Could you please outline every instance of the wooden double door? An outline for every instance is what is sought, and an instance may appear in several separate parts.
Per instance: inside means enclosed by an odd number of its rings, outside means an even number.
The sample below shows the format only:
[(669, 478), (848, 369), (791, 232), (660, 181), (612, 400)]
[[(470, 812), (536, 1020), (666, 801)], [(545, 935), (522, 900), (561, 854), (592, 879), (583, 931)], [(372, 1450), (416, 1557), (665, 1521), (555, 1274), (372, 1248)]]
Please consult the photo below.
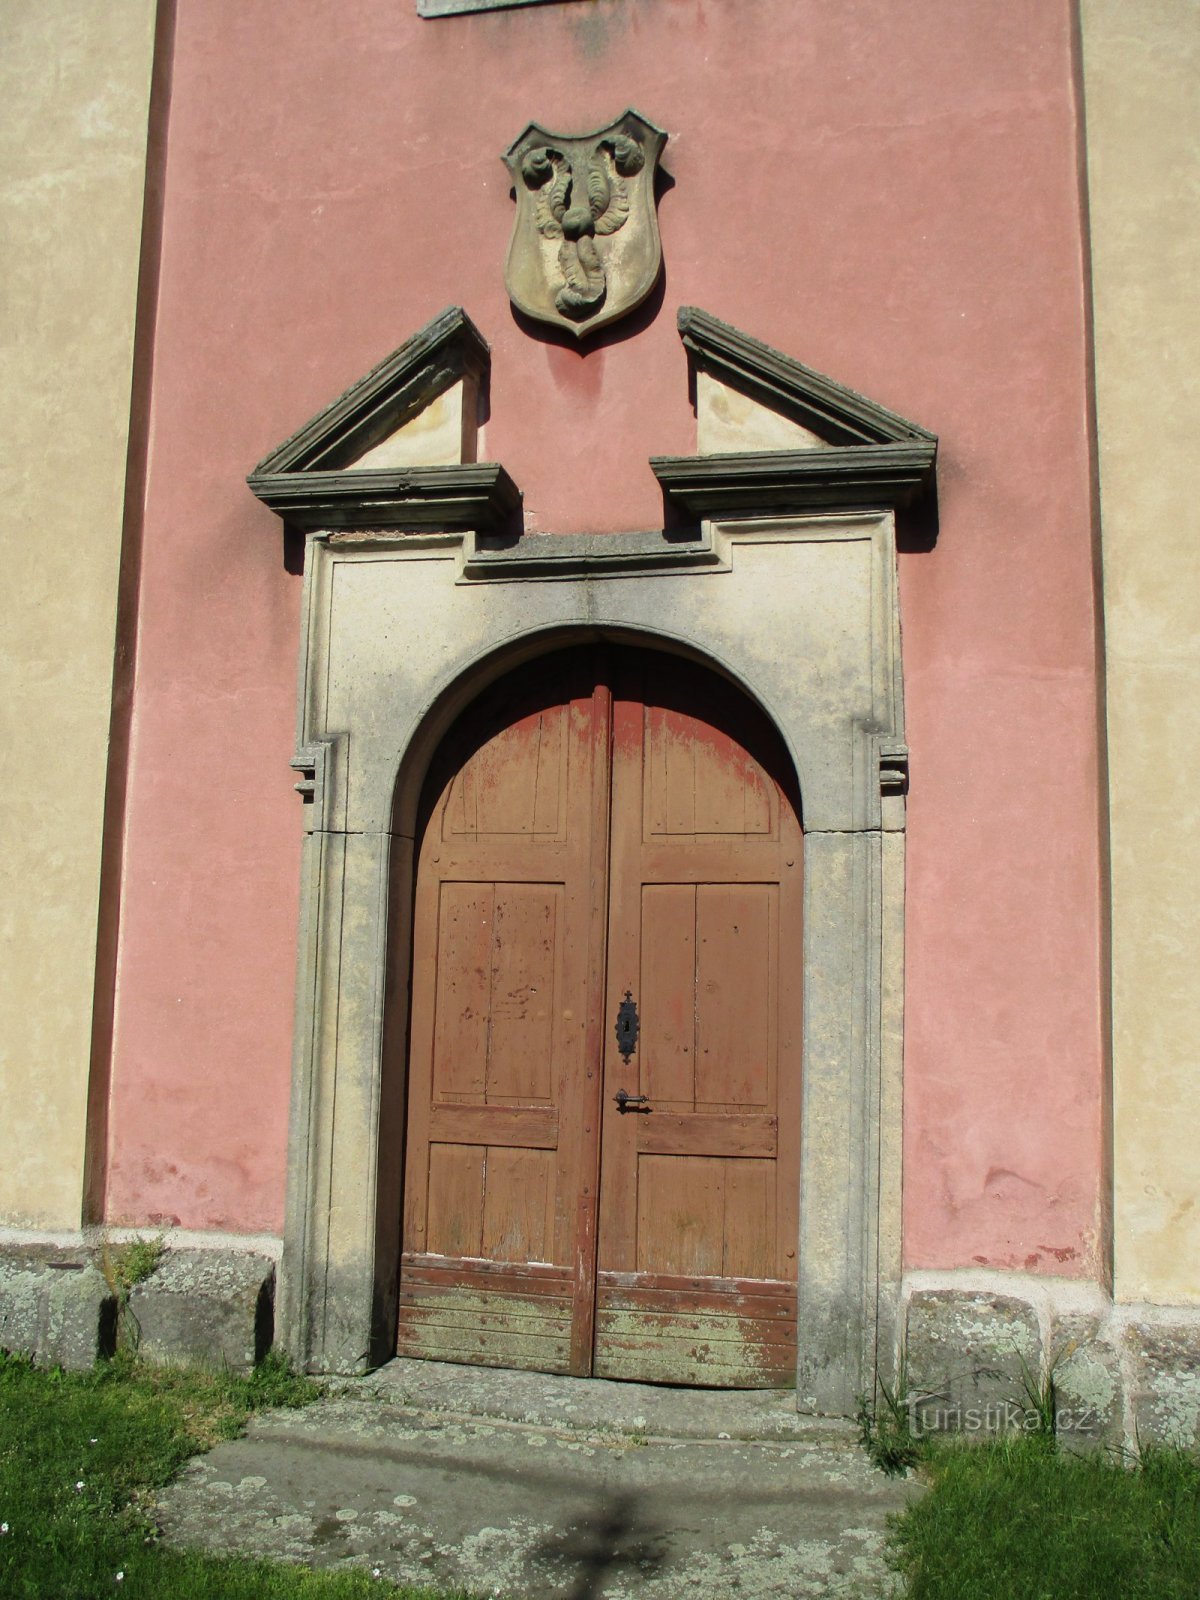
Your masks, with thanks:
[(398, 1353), (429, 1358), (652, 1381), (747, 1387), (784, 1386), (794, 1381), (800, 1118), (802, 838), (783, 750), (761, 713), (726, 681), (671, 656), (598, 647), (546, 656), (496, 685), (460, 721), (436, 758), (426, 786), (416, 881)]

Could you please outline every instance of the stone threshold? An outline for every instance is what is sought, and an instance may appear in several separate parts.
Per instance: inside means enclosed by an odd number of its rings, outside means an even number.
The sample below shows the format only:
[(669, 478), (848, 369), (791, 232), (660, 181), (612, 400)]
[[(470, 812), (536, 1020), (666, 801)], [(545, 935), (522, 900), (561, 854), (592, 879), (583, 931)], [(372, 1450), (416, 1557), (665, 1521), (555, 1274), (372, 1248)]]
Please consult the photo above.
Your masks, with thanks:
[(397, 1357), (365, 1377), (328, 1380), (331, 1394), (349, 1397), (373, 1397), (390, 1408), (459, 1420), (482, 1419), (563, 1432), (609, 1433), (643, 1440), (736, 1441), (811, 1441), (831, 1446), (858, 1441), (855, 1427), (844, 1418), (818, 1418), (797, 1413), (794, 1390), (741, 1390), (689, 1388), (565, 1376)]

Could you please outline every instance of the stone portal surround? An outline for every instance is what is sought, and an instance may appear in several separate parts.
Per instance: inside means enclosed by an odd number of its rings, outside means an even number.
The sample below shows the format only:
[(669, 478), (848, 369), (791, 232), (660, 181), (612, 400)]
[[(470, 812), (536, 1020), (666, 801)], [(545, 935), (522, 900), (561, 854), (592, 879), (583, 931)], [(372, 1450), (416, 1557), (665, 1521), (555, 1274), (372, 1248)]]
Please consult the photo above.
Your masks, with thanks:
[(798, 1408), (847, 1416), (892, 1344), (900, 1271), (900, 1096), (903, 989), (904, 792), (906, 776), (893, 513), (828, 511), (707, 523), (685, 537), (658, 532), (485, 541), (470, 533), (419, 535), (359, 529), (311, 533), (306, 551), (297, 765), (306, 802), (288, 1191), (279, 1301), (281, 1339), (304, 1370), (352, 1374), (387, 1358), (395, 1342), (413, 844), (419, 795), (430, 757), (458, 712), (503, 671), (572, 643), (625, 642), (687, 655), (737, 683), (773, 720), (797, 768), (805, 836), (804, 1066), (800, 1183)]

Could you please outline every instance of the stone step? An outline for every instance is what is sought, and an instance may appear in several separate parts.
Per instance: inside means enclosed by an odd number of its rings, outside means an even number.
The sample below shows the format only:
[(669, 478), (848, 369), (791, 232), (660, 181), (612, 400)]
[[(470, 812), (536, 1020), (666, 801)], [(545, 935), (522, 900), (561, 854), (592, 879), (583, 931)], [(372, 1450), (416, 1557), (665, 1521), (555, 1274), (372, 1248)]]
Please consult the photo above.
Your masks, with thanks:
[(364, 1379), (335, 1380), (332, 1391), (342, 1396), (371, 1395), (385, 1405), (407, 1411), (465, 1418), (492, 1419), (561, 1431), (613, 1433), (640, 1438), (763, 1441), (809, 1441), (830, 1448), (855, 1446), (858, 1432), (850, 1421), (803, 1416), (796, 1412), (794, 1391), (698, 1389), (569, 1377), (402, 1358), (397, 1358)]

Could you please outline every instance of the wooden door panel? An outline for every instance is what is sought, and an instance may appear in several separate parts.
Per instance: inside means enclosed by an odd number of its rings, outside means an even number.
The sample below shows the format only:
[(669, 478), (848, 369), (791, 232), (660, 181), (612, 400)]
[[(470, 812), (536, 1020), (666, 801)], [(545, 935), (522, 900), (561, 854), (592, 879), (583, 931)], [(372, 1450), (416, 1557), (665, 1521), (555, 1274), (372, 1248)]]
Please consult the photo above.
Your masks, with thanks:
[(562, 956), (563, 903), (565, 884), (495, 884), (487, 967), (487, 992), (483, 1017), (486, 1027), (486, 1066), (481, 1097), (486, 1101), (549, 1105), (553, 1097), (552, 1066), (556, 1053), (554, 1030), (557, 1014), (556, 993)]
[[(794, 1379), (798, 1158), (799, 1066), (798, 987), (780, 976), (785, 955), (799, 971), (801, 837), (796, 813), (784, 789), (785, 759), (761, 718), (723, 686), (707, 682), (702, 696), (689, 668), (664, 662), (623, 679), (614, 697), (609, 943), (609, 1015), (627, 988), (638, 1002), (640, 1030), (636, 1051), (627, 1063), (608, 1038), (595, 1371), (683, 1382), (771, 1387)], [(618, 1089), (647, 1098), (643, 1109), (619, 1111), (612, 1100)], [(751, 1310), (743, 1302), (747, 1283), (760, 1290)], [(638, 1297), (616, 1305), (616, 1289)]]
[(504, 836), (562, 840), (567, 819), (568, 741), (567, 720), (558, 706), (529, 711), (495, 733), (454, 776), (442, 816), (442, 839), (447, 843), (464, 839), (486, 840)]
[(553, 1238), (556, 1177), (555, 1151), (489, 1145), (486, 1157), (481, 1256), (488, 1260), (548, 1264), (554, 1252)]
[(778, 931), (777, 887), (773, 884), (708, 883), (697, 884), (645, 884), (642, 891), (640, 939), (640, 1007), (645, 1019), (641, 1071), (642, 1090), (656, 1107), (751, 1109), (773, 1103), (774, 1092)]
[(774, 1157), (764, 1158), (639, 1154), (637, 1191), (638, 1219), (637, 1272), (642, 1273), (774, 1280), (777, 1274), (775, 1197), (776, 1163)]
[(715, 883), (696, 887), (696, 971), (694, 987), (696, 1026), (695, 1106), (735, 1110), (774, 1107), (776, 1070), (774, 1001), (776, 988), (775, 957), (777, 951), (775, 885)]
[(495, 889), (492, 883), (443, 882), (440, 887), (435, 958), (436, 985), (434, 1036), (434, 1091), (438, 1099), (478, 1099), (484, 1096), (487, 1071), (490, 958)]
[[(643, 801), (643, 839), (674, 836), (690, 840), (698, 835), (735, 836), (776, 835), (779, 803), (772, 783), (755, 761), (729, 740), (714, 740), (712, 727), (702, 716), (680, 709), (651, 703), (644, 708), (645, 774)], [(664, 674), (679, 680), (680, 668), (664, 662)]]
[(590, 1345), (594, 1303), (594, 1262), (581, 1289), (579, 1231), (594, 1239), (594, 1221), (581, 1211), (581, 1195), (595, 1205), (598, 1036), (588, 1020), (598, 1007), (603, 928), (594, 915), (595, 843), (607, 837), (595, 814), (598, 760), (607, 807), (607, 698), (598, 706), (593, 673), (578, 661), (547, 688), (544, 673), (530, 669), (481, 699), (437, 758), (428, 785), (416, 887), (408, 1129), (398, 1348), (405, 1353), (563, 1371)]
[(724, 1195), (722, 1276), (751, 1279), (775, 1279), (779, 1274), (779, 1243), (776, 1222), (777, 1186), (777, 1161), (773, 1158), (743, 1158), (726, 1160), (723, 1176)]
[(474, 1257), (482, 1254), (482, 1221), (486, 1146), (437, 1143), (428, 1147), (428, 1171), (429, 1223), (425, 1241), (430, 1252), (449, 1257)]
[(636, 1163), (637, 1238), (634, 1268), (640, 1273), (719, 1277), (723, 1275), (723, 1222), (724, 1200), (720, 1158), (644, 1155)]
[(461, 1143), (430, 1143), (428, 1172), (429, 1222), (425, 1238), (428, 1253), (451, 1258), (482, 1259), (520, 1263), (545, 1262), (552, 1249), (555, 1176), (555, 1151)]
[[(799, 1125), (800, 833), (783, 754), (764, 721), (732, 688), (684, 664), (631, 651), (618, 666), (597, 653), (574, 652), (519, 672), (480, 700), (434, 763), (418, 849), (404, 1229), (398, 1349), (407, 1355), (664, 1381), (763, 1387), (793, 1381)], [(636, 996), (642, 1032), (629, 1062), (617, 1051), (612, 1024), (626, 987)], [(619, 1113), (612, 1099), (619, 1087), (651, 1102), (645, 1113)]]

